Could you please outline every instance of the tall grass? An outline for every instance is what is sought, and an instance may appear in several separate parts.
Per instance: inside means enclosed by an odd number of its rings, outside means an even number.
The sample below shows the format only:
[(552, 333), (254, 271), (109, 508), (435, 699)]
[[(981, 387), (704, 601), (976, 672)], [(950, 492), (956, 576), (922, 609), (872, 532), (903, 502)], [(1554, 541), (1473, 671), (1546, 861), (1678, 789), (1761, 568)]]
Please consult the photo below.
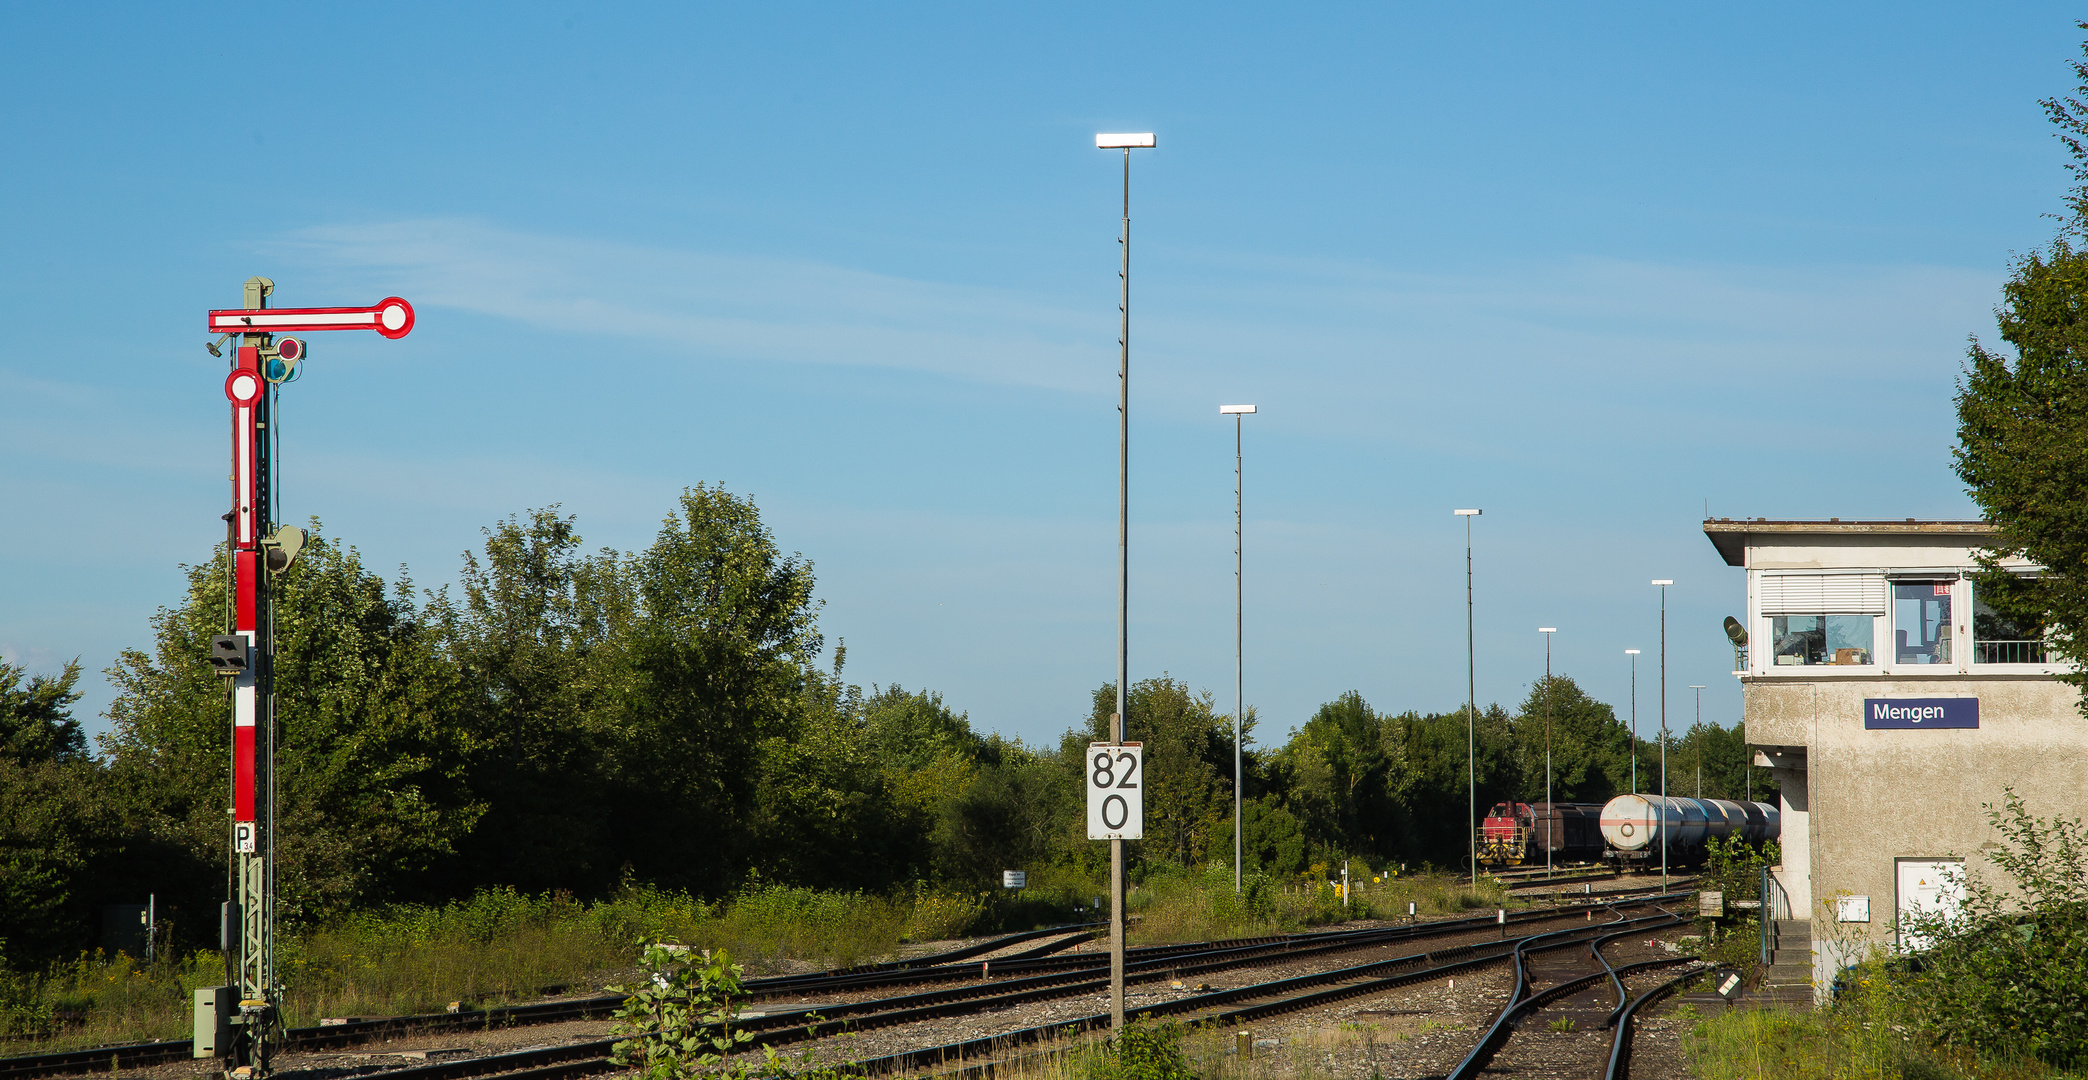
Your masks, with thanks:
[(1404, 917), (1411, 901), (1418, 915), (1438, 916), (1508, 905), (1505, 890), (1492, 878), (1483, 878), (1476, 890), (1464, 879), (1436, 873), (1395, 878), (1355, 886), (1345, 906), (1338, 890), (1321, 879), (1283, 882), (1257, 872), (1243, 875), (1240, 892), (1235, 894), (1231, 868), (1215, 865), (1200, 871), (1153, 872), (1129, 892), (1127, 908), (1138, 917), (1129, 936), (1139, 944), (1161, 944), (1286, 932), (1356, 919)]
[(2062, 1075), (2037, 1062), (1984, 1062), (1969, 1053), (1941, 1048), (1925, 1037), (1887, 966), (1874, 958), (1857, 965), (1842, 982), (1832, 1005), (1810, 1013), (1765, 1008), (1731, 1010), (1698, 1023), (1684, 1038), (1684, 1049), (1695, 1074), (1703, 1080), (2054, 1080)]
[[(705, 948), (726, 948), (754, 974), (802, 965), (849, 966), (894, 955), (905, 940), (932, 940), (982, 931), (1013, 919), (1056, 913), (1054, 903), (1013, 901), (997, 896), (875, 895), (756, 884), (718, 903), (648, 887), (629, 888), (613, 898), (589, 904), (562, 893), (530, 896), (502, 887), (443, 905), (401, 905), (352, 915), (335, 923), (280, 937), (277, 957), (287, 1025), (307, 1027), (326, 1017), (401, 1015), (441, 1011), (454, 1001), (472, 1007), (528, 999), (559, 990), (588, 991), (636, 964), (641, 934)], [(192, 990), (225, 982), (223, 958), (204, 951), (151, 964), (127, 956), (90, 953), (35, 974), (0, 973), (0, 1055), (189, 1036)]]

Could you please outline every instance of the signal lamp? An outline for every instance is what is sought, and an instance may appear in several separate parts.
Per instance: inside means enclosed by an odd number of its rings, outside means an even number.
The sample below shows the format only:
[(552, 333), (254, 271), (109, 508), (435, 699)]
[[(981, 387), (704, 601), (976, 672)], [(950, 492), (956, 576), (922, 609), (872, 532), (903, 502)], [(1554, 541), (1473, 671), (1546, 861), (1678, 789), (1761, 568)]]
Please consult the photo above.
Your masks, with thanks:
[(292, 526), (282, 526), (272, 535), (262, 540), (260, 545), (263, 549), (265, 565), (270, 572), (279, 574), (287, 570), (308, 540), (308, 534), (304, 529)]

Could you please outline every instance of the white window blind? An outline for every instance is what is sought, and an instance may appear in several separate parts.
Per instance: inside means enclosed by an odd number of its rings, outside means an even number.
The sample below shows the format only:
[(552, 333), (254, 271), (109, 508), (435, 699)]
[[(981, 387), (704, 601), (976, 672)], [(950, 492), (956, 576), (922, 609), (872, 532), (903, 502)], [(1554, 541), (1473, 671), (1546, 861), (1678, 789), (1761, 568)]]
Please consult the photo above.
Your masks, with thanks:
[(1765, 575), (1759, 581), (1761, 615), (1884, 615), (1887, 610), (1886, 580), (1880, 575), (1870, 574)]

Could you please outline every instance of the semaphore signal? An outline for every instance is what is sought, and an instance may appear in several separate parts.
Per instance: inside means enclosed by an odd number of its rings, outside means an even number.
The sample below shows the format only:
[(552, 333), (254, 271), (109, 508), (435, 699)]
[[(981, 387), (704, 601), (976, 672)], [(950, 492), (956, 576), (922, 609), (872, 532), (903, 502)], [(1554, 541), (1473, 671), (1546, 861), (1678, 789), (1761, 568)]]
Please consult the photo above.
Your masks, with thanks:
[[(223, 386), (231, 414), (231, 507), (225, 515), (234, 600), (229, 632), (212, 638), (209, 663), (231, 683), (232, 744), (229, 855), (235, 888), (221, 915), (221, 941), (227, 962), (227, 985), (196, 990), (193, 1057), (223, 1059), (225, 1076), (251, 1080), (268, 1074), (272, 1034), (281, 1030), (281, 989), (275, 974), (275, 849), (274, 702), (271, 579), (291, 566), (306, 539), (303, 529), (275, 526), (271, 448), (281, 433), (271, 430), (274, 396), (309, 351), (304, 340), (274, 335), (363, 328), (396, 340), (413, 330), (414, 312), (407, 300), (391, 296), (370, 307), (269, 308), (274, 282), (256, 276), (244, 284), (244, 308), (209, 311), (207, 325), (211, 333), (241, 338)], [(215, 340), (206, 346), (213, 355), (223, 355)]]

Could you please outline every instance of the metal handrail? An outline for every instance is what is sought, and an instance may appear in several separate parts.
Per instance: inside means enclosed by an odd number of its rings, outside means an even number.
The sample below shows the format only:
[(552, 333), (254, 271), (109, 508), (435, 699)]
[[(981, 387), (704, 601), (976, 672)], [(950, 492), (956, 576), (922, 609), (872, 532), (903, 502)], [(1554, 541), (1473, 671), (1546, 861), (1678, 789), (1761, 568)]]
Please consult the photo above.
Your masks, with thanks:
[(2041, 639), (2004, 640), (2000, 639), (1975, 640), (1973, 662), (1981, 664), (2016, 663), (2039, 664), (2047, 662), (2047, 642)]
[(1780, 945), (1780, 932), (1777, 926), (1779, 920), (1790, 918), (1789, 896), (1767, 866), (1761, 868), (1761, 905), (1759, 912), (1761, 932), (1760, 963), (1765, 966), (1772, 963), (1775, 951)]

